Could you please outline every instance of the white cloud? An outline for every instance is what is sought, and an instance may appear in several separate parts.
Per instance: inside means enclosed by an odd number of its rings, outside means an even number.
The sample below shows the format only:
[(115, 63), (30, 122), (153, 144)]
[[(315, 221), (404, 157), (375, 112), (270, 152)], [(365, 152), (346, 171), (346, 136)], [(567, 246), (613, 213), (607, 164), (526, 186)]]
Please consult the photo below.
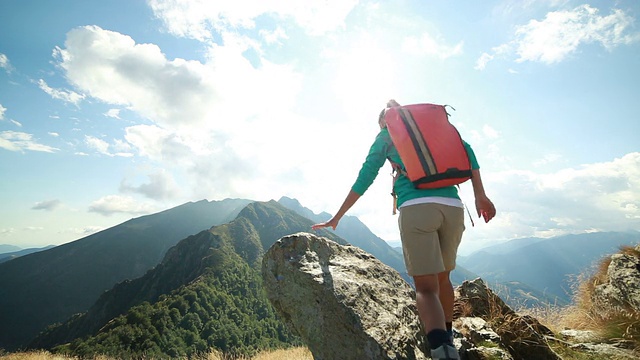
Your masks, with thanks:
[(483, 70), (488, 62), (499, 56), (512, 55), (517, 56), (516, 62), (534, 61), (549, 64), (561, 62), (568, 56), (578, 51), (580, 46), (591, 43), (600, 43), (608, 52), (621, 45), (628, 45), (635, 42), (640, 41), (640, 33), (633, 31), (635, 19), (620, 9), (613, 9), (609, 15), (600, 15), (600, 10), (589, 5), (585, 4), (569, 10), (563, 10), (547, 13), (543, 20), (530, 20), (527, 24), (516, 27), (514, 41), (492, 48), (492, 53), (485, 53), (478, 59), (475, 69)]
[(77, 106), (81, 100), (85, 99), (85, 95), (79, 94), (73, 91), (67, 90), (54, 89), (49, 86), (42, 78), (38, 82), (38, 87), (46, 93), (50, 95), (52, 98), (60, 100), (71, 103)]
[(310, 0), (302, 2), (295, 0), (276, 1), (244, 0), (221, 2), (212, 2), (203, 0), (180, 1), (176, 0), (150, 0), (149, 3), (156, 17), (160, 18), (171, 33), (178, 36), (191, 38), (203, 41), (213, 38), (212, 32), (238, 28), (251, 29), (255, 27), (255, 19), (263, 15), (270, 16), (280, 21), (290, 19), (306, 30), (309, 34), (319, 35), (344, 26), (344, 20), (358, 2), (357, 0)]
[[(115, 139), (113, 145), (111, 145), (107, 142), (103, 140), (89, 135), (85, 135), (85, 144), (90, 148), (95, 150), (99, 153), (104, 155), (111, 156), (130, 157), (134, 155), (131, 152), (131, 146), (121, 140)], [(113, 147), (114, 151), (110, 151)]]
[(492, 60), (493, 60), (494, 56), (490, 54), (486, 53), (483, 53), (478, 59), (474, 68), (474, 69), (479, 70), (484, 70), (486, 66), (486, 64)]
[(532, 163), (536, 167), (540, 167), (548, 165), (548, 164), (556, 162), (562, 158), (563, 157), (559, 154), (555, 153), (548, 153), (550, 154), (545, 154), (542, 158), (537, 160)]
[[(247, 125), (246, 120), (253, 117), (264, 116), (277, 118), (277, 113), (286, 111), (294, 105), (302, 84), (301, 75), (294, 71), (292, 65), (278, 65), (261, 57), (259, 67), (255, 67), (242, 55), (245, 51), (258, 45), (244, 37), (230, 34), (225, 34), (224, 39), (225, 46), (213, 44), (209, 49), (206, 67), (211, 70), (209, 81), (215, 82), (216, 102), (209, 109), (210, 122), (215, 125), (217, 131), (239, 131)], [(230, 118), (237, 119), (233, 122), (215, 120)]]
[(97, 151), (98, 153), (106, 155), (110, 155), (108, 151), (109, 145), (105, 140), (99, 139), (95, 137), (86, 135), (85, 138), (85, 144), (89, 147)]
[(285, 31), (282, 27), (278, 26), (275, 30), (272, 31), (263, 29), (259, 30), (259, 34), (264, 40), (268, 44), (281, 44), (281, 40), (285, 40), (289, 38)]
[(188, 159), (191, 154), (188, 140), (182, 138), (175, 133), (154, 125), (138, 125), (125, 128), (125, 140), (136, 149), (139, 155), (146, 157), (154, 161), (171, 163), (178, 162), (182, 159)]
[(1, 53), (0, 54), (0, 68), (3, 68), (8, 73), (12, 71), (12, 67), (7, 56), (5, 54)]
[(290, 110), (300, 89), (302, 79), (291, 67), (274, 64), (262, 58), (257, 68), (242, 55), (247, 49), (257, 48), (258, 44), (246, 38), (228, 33), (224, 35), (224, 46), (212, 44), (208, 50), (205, 63), (180, 59), (169, 61), (156, 45), (148, 44), (137, 44), (128, 36), (94, 27), (82, 27), (69, 32), (65, 49), (58, 49), (60, 65), (66, 72), (66, 76), (75, 86), (91, 96), (106, 103), (123, 106), (150, 120), (152, 124), (140, 124), (125, 128), (124, 141), (109, 143), (102, 139), (86, 136), (85, 144), (105, 155), (116, 155), (117, 144), (125, 148), (123, 154), (135, 154), (168, 167), (180, 169), (192, 178), (185, 179), (199, 195), (232, 196), (247, 196), (247, 178), (256, 179), (256, 168), (265, 168), (267, 172), (287, 172), (278, 159), (290, 157), (282, 147), (289, 143), (302, 141), (308, 130)]
[(426, 32), (419, 37), (409, 37), (404, 40), (402, 47), (403, 51), (415, 55), (426, 55), (438, 58), (444, 60), (453, 56), (459, 55), (463, 53), (463, 41), (455, 45), (448, 45), (442, 39), (436, 38)]
[[(284, 105), (282, 99), (293, 100), (299, 88), (300, 78), (287, 66), (279, 66), (262, 59), (260, 68), (256, 68), (241, 54), (253, 45), (244, 38), (228, 34), (225, 38), (225, 46), (212, 45), (207, 55), (209, 61), (205, 64), (181, 59), (168, 60), (157, 46), (152, 44), (137, 44), (128, 36), (91, 26), (74, 29), (67, 34), (66, 48), (57, 50), (61, 66), (66, 72), (66, 76), (72, 84), (91, 96), (109, 104), (122, 105), (166, 129), (198, 126), (200, 132), (214, 128), (219, 132), (242, 129), (247, 118)], [(247, 106), (247, 101), (251, 101), (252, 106)]]
[(4, 236), (12, 234), (16, 232), (16, 229), (14, 228), (4, 228), (0, 229), (0, 236)]
[(33, 226), (29, 226), (24, 228), (23, 229), (23, 230), (30, 231), (41, 231), (45, 229), (42, 227)]
[(41, 210), (50, 211), (54, 210), (59, 207), (62, 203), (59, 199), (53, 199), (55, 200), (51, 200), (39, 202), (35, 204), (32, 208), (34, 210)]
[(89, 207), (89, 211), (98, 213), (107, 216), (117, 213), (123, 213), (135, 215), (148, 214), (158, 210), (155, 207), (138, 201), (131, 197), (115, 195), (108, 195), (97, 200), (91, 203)]
[(523, 13), (527, 13), (531, 11), (541, 7), (548, 8), (559, 8), (564, 6), (568, 4), (571, 0), (522, 0), (518, 1), (504, 1), (499, 3), (493, 10), (494, 13), (499, 14), (499, 16), (510, 15), (519, 15)]
[(570, 11), (560, 11), (548, 13), (543, 21), (532, 20), (526, 25), (516, 28), (518, 62), (527, 61), (538, 61), (550, 64), (562, 61), (568, 55), (576, 51), (581, 44), (594, 42), (601, 43), (608, 51), (619, 45), (628, 44), (638, 40), (638, 34), (632, 35), (626, 34), (627, 29), (631, 28), (634, 20), (622, 10), (614, 9), (610, 15), (604, 16), (599, 16), (599, 10), (588, 5), (582, 5)]
[(109, 109), (104, 115), (108, 117), (117, 118), (115, 119), (120, 119), (119, 115), (120, 111), (120, 109)]
[(492, 48), (492, 54), (487, 53), (483, 53), (480, 57), (476, 62), (474, 69), (479, 70), (484, 70), (489, 62), (493, 60), (498, 57), (502, 57), (512, 52), (512, 46), (511, 42), (506, 44), (503, 44)]
[(65, 234), (69, 234), (85, 236), (92, 235), (90, 234), (96, 233), (104, 229), (104, 227), (100, 226), (87, 226), (85, 227), (80, 228), (74, 227), (65, 229), (59, 232), (60, 233)]
[(132, 156), (131, 150), (132, 151), (133, 150), (131, 145), (125, 141), (118, 139), (114, 139), (112, 144), (111, 145), (111, 149), (112, 147), (114, 151), (114, 155), (119, 156), (123, 156), (127, 157)]
[(497, 221), (482, 231), (490, 231), (494, 238), (500, 233), (513, 234), (517, 237), (553, 235), (591, 231), (622, 231), (640, 228), (640, 153), (631, 153), (612, 161), (585, 165), (579, 168), (570, 168), (547, 174), (538, 174), (531, 171), (512, 171), (493, 174), (484, 174), (488, 194), (498, 209)]
[(126, 179), (121, 182), (120, 187), (120, 192), (131, 193), (139, 193), (151, 199), (160, 200), (175, 198), (179, 194), (179, 189), (171, 174), (164, 170), (160, 170), (148, 175), (149, 182), (138, 185), (131, 185)]
[[(0, 121), (5, 120), (5, 115), (7, 108), (3, 107), (1, 103), (0, 106)], [(8, 119), (10, 122), (19, 127), (22, 127), (22, 124), (19, 122), (13, 119)]]
[(123, 105), (145, 117), (159, 123), (178, 125), (182, 123), (196, 123), (206, 118), (206, 105), (215, 101), (216, 94), (212, 86), (209, 70), (198, 62), (179, 59), (168, 61), (157, 46), (152, 44), (136, 44), (130, 37), (94, 26), (73, 29), (67, 34), (66, 49), (57, 49), (57, 55), (69, 81), (76, 87), (91, 96), (109, 104)]
[(19, 151), (21, 152), (25, 150), (31, 151), (48, 152), (53, 152), (59, 150), (59, 149), (38, 143), (33, 139), (33, 135), (28, 133), (11, 131), (2, 131), (0, 134), (0, 148), (12, 151)]
[(496, 140), (501, 139), (501, 133), (496, 129), (490, 125), (486, 124), (483, 124), (480, 130), (473, 129), (469, 130), (471, 142), (475, 144), (496, 144)]
[(485, 137), (491, 140), (494, 140), (500, 138), (500, 133), (495, 129), (489, 125), (485, 124), (482, 129), (482, 131)]

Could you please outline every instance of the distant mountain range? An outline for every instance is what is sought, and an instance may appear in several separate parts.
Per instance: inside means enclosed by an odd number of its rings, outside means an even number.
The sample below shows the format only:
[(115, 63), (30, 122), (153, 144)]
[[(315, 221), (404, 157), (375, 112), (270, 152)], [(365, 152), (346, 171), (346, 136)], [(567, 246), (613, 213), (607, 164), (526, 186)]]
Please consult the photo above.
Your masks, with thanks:
[(2, 254), (19, 251), (23, 249), (19, 247), (14, 245), (4, 244), (0, 244), (0, 254)]
[[(26, 255), (33, 253), (50, 249), (54, 247), (54, 245), (50, 245), (45, 247), (39, 248), (35, 248), (21, 249), (18, 247), (11, 247), (19, 250), (11, 250), (0, 254), (0, 263), (1, 263)], [(5, 249), (9, 249), (10, 245), (5, 245), (3, 246)]]
[(552, 238), (528, 238), (512, 240), (505, 243), (485, 248), (468, 256), (461, 256), (458, 260), (459, 264), (472, 272), (480, 275), (488, 285), (517, 283), (526, 284), (529, 288), (545, 294), (549, 299), (556, 299), (550, 303), (565, 304), (571, 302), (575, 286), (579, 280), (584, 280), (592, 273), (597, 262), (606, 256), (618, 252), (621, 246), (634, 246), (640, 242), (640, 232), (600, 232), (560, 236)]
[[(9, 289), (0, 293), (0, 347), (10, 351), (30, 344), (48, 347), (69, 342), (78, 349), (98, 346), (116, 333), (99, 333), (103, 327), (117, 333), (120, 325), (129, 326), (129, 316), (135, 319), (141, 311), (165, 314), (167, 303), (174, 296), (181, 298), (195, 289), (211, 295), (239, 290), (218, 284), (224, 274), (211, 260), (225, 262), (227, 258), (242, 259), (241, 264), (232, 265), (250, 282), (259, 281), (249, 269), (255, 269), (266, 249), (280, 237), (298, 231), (310, 231), (311, 224), (331, 218), (327, 213), (315, 214), (294, 199), (283, 197), (277, 202), (258, 203), (244, 199), (190, 202), (162, 212), (137, 218), (73, 242), (13, 259), (0, 264), (0, 289)], [(566, 304), (571, 298), (561, 295), (568, 285), (565, 278), (582, 273), (596, 260), (615, 251), (617, 246), (634, 244), (640, 241), (638, 233), (600, 233), (545, 239), (522, 239), (498, 245), (459, 259), (459, 267), (451, 274), (454, 285), (480, 276), (509, 303), (530, 306), (545, 304)], [(345, 216), (335, 232), (323, 230), (316, 233), (342, 243), (346, 241), (365, 250), (399, 272), (411, 283), (404, 269), (402, 255), (373, 233), (357, 217)], [(252, 322), (267, 319), (270, 330), (279, 327), (264, 309), (261, 317), (253, 313), (247, 315)], [(183, 354), (186, 350), (181, 346), (174, 347), (165, 344), (163, 348), (152, 348), (156, 352), (166, 354), (173, 349)], [(274, 343), (296, 341), (290, 333), (271, 336)], [(89, 342), (79, 342), (80, 336), (90, 336)], [(214, 250), (223, 242), (225, 251), (221, 252)], [(264, 304), (256, 292), (256, 304)], [(136, 307), (137, 315), (125, 315)], [(172, 331), (171, 341), (180, 341)], [(217, 284), (218, 289), (211, 291), (211, 284)]]

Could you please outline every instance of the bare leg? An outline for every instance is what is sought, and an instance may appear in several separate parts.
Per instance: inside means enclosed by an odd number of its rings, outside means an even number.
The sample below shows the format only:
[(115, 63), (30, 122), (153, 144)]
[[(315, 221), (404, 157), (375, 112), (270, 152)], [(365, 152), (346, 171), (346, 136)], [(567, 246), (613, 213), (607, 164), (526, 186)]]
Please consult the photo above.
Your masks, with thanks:
[(454, 290), (452, 285), (450, 281), (450, 271), (446, 271), (438, 274), (439, 294), (439, 299), (444, 313), (444, 317), (446, 322), (453, 322), (454, 299)]
[(432, 330), (437, 329), (445, 329), (445, 314), (439, 298), (439, 292), (438, 275), (435, 274), (431, 275), (422, 275), (413, 277), (416, 288), (416, 303), (420, 318), (425, 328), (425, 332), (428, 333)]

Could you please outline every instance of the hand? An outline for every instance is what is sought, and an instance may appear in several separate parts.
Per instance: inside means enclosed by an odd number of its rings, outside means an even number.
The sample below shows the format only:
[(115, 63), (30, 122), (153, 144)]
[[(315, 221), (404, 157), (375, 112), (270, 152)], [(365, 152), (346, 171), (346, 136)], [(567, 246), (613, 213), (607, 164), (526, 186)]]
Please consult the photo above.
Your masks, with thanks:
[(312, 229), (315, 230), (326, 227), (332, 227), (334, 231), (335, 230), (338, 224), (339, 220), (334, 217), (329, 220), (325, 222), (312, 225)]
[(486, 224), (496, 215), (496, 210), (494, 205), (488, 197), (486, 195), (482, 196), (476, 196), (476, 209), (478, 217), (482, 216)]

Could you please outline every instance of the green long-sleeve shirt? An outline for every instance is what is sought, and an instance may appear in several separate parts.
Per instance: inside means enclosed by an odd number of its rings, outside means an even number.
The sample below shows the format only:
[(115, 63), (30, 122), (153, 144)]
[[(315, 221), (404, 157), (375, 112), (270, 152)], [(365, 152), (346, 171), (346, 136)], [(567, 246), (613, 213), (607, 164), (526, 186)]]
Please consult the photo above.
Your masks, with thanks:
[[(400, 157), (390, 137), (388, 130), (385, 128), (380, 131), (371, 147), (364, 163), (352, 188), (354, 192), (363, 195), (373, 182), (387, 159), (404, 166)], [(423, 197), (443, 197), (460, 199), (456, 185), (432, 189), (416, 189), (410, 180), (405, 175), (400, 175), (392, 188), (397, 195), (397, 204), (399, 208), (405, 201)], [(475, 155), (470, 145), (463, 141), (463, 142), (471, 163), (472, 169), (480, 169)]]

